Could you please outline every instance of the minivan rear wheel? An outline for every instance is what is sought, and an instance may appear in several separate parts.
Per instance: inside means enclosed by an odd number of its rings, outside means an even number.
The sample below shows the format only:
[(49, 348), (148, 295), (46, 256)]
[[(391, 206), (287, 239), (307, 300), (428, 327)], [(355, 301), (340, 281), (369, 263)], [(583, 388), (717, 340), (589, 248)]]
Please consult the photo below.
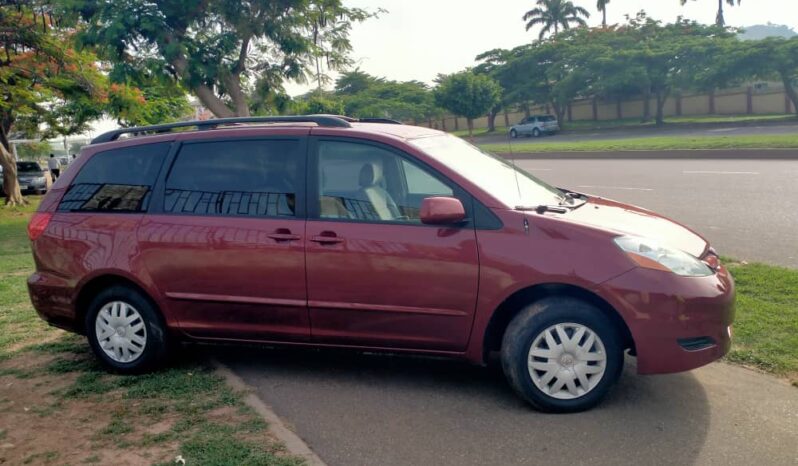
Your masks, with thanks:
[(511, 129), (510, 132), (510, 136), (512, 139), (516, 139), (518, 136), (518, 134), (516, 130), (515, 129)]
[(509, 324), (502, 341), (501, 357), (503, 370), (512, 388), (535, 408), (548, 412), (577, 412), (592, 408), (601, 401), (621, 374), (623, 366), (623, 350), (617, 332), (611, 323), (598, 308), (577, 299), (565, 297), (553, 297), (540, 300), (522, 310)]
[(167, 348), (167, 336), (163, 322), (158, 312), (148, 299), (139, 292), (129, 287), (117, 285), (104, 289), (91, 302), (86, 317), (85, 326), (88, 339), (94, 353), (108, 369), (122, 373), (140, 373), (151, 369), (165, 356)]

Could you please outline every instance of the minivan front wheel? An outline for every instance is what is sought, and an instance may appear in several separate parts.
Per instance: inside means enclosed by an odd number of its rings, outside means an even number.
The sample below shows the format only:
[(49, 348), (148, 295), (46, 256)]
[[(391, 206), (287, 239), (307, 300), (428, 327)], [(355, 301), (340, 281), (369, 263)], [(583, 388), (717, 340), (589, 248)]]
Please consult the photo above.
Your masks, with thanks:
[(518, 136), (518, 134), (516, 130), (515, 129), (511, 129), (510, 134), (510, 136), (512, 139), (516, 139)]
[(522, 310), (510, 323), (503, 338), (501, 355), (503, 368), (510, 384), (519, 395), (539, 410), (550, 412), (576, 412), (592, 408), (600, 402), (620, 375), (623, 364), (623, 351), (616, 331), (600, 310), (584, 302), (571, 298), (552, 297), (541, 300)]
[(151, 369), (165, 355), (167, 346), (165, 329), (159, 314), (152, 304), (136, 290), (123, 286), (112, 286), (100, 292), (90, 304), (85, 323), (89, 342), (95, 355), (111, 370), (122, 373), (139, 373)]

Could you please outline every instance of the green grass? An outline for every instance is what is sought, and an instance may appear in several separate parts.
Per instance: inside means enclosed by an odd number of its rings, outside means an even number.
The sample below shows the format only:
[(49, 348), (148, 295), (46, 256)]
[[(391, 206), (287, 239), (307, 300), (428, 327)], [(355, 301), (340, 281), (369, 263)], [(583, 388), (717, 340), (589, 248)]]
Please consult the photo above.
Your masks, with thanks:
[[(116, 448), (140, 448), (169, 444), (175, 449), (173, 456), (181, 454), (189, 465), (247, 464), (252, 465), (303, 465), (301, 460), (284, 454), (280, 445), (266, 438), (263, 431), (267, 426), (260, 416), (243, 403), (241, 394), (233, 391), (226, 382), (202, 361), (186, 356), (158, 372), (137, 376), (120, 376), (106, 373), (91, 354), (85, 339), (49, 328), (36, 314), (31, 306), (26, 287), (26, 278), (34, 268), (26, 231), (27, 221), (39, 202), (39, 198), (30, 197), (31, 205), (17, 208), (0, 207), (0, 363), (25, 354), (37, 354), (47, 361), (39, 365), (20, 367), (0, 367), (0, 376), (8, 376), (41, 385), (37, 379), (43, 377), (71, 377), (73, 382), (65, 388), (49, 392), (56, 400), (33, 409), (35, 415), (54, 418), (54, 428), (70, 429), (57, 423), (58, 415), (66, 403), (79, 399), (81, 403), (103, 402), (114, 398), (120, 416), (98, 427), (93, 441)], [(58, 462), (58, 453), (49, 451), (30, 455), (24, 459), (25, 463), (41, 463)], [(164, 419), (175, 420), (168, 431), (155, 434), (139, 431), (144, 427)], [(214, 409), (230, 408), (236, 415), (219, 419), (209, 419)], [(84, 463), (101, 462), (98, 454), (86, 457)], [(0, 431), (0, 441), (8, 434)]]
[[(765, 149), (798, 148), (798, 133), (796, 134), (727, 136), (708, 136), (694, 137), (674, 136), (600, 140), (558, 142), (554, 140), (542, 142), (519, 142), (513, 141), (511, 149), (513, 153), (581, 152), (642, 151), (671, 150), (688, 150), (745, 149)], [(494, 143), (490, 144), (480, 144), (481, 149), (498, 153), (510, 153), (510, 147), (508, 143)]]
[(753, 365), (770, 372), (793, 377), (794, 382), (798, 382), (798, 270), (759, 264), (750, 264), (744, 265), (731, 263), (729, 267), (736, 281), (737, 289), (737, 310), (734, 327), (734, 345), (728, 357), (730, 361)]

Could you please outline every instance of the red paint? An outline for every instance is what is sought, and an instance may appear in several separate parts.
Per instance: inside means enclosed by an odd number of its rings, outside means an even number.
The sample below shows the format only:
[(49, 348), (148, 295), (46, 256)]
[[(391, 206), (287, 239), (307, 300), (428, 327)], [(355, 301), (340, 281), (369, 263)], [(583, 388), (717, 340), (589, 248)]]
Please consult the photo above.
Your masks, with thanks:
[(451, 224), (460, 222), (467, 216), (461, 201), (455, 198), (445, 197), (430, 197), (423, 199), (420, 211), (420, 218), (422, 223), (432, 225)]
[[(597, 197), (567, 215), (516, 210), (405, 141), (409, 138), (439, 134), (433, 130), (402, 125), (356, 124), (351, 128), (320, 128), (298, 125), (235, 128), (159, 135), (89, 146), (71, 169), (58, 179), (31, 223), (36, 271), (28, 281), (33, 305), (43, 318), (56, 325), (82, 332), (78, 297), (93, 279), (115, 276), (133, 283), (153, 298), (173, 333), (185, 339), (276, 342), (291, 344), (349, 347), (447, 355), (483, 363), (489, 326), (496, 310), (516, 292), (544, 287), (592, 297), (618, 315), (631, 334), (641, 374), (689, 370), (719, 358), (728, 351), (734, 308), (734, 282), (701, 235), (650, 211)], [(460, 201), (444, 198), (426, 199), (421, 215), (435, 225), (372, 223), (312, 218), (244, 218), (136, 213), (56, 213), (57, 205), (81, 167), (98, 151), (148, 142), (267, 136), (271, 135), (346, 137), (387, 144), (446, 176), (501, 221), (499, 229), (480, 229), (456, 223), (466, 213)], [(612, 241), (618, 234), (635, 234), (665, 241), (709, 262), (716, 272), (707, 277), (683, 277), (630, 260)], [(677, 338), (711, 337), (717, 344), (702, 350), (689, 352), (678, 345)]]

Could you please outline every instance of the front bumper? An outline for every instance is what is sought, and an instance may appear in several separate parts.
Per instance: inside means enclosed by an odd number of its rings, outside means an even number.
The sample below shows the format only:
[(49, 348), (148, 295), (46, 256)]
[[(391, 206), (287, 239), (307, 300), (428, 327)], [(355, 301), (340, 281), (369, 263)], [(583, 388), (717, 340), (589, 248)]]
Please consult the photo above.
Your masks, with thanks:
[(722, 357), (730, 350), (735, 296), (733, 279), (724, 267), (720, 266), (715, 274), (705, 277), (684, 277), (665, 272), (640, 268), (636, 268), (602, 284), (597, 291), (606, 300), (622, 315), (632, 335), (638, 360), (638, 374), (652, 374), (681, 372), (705, 365)]

